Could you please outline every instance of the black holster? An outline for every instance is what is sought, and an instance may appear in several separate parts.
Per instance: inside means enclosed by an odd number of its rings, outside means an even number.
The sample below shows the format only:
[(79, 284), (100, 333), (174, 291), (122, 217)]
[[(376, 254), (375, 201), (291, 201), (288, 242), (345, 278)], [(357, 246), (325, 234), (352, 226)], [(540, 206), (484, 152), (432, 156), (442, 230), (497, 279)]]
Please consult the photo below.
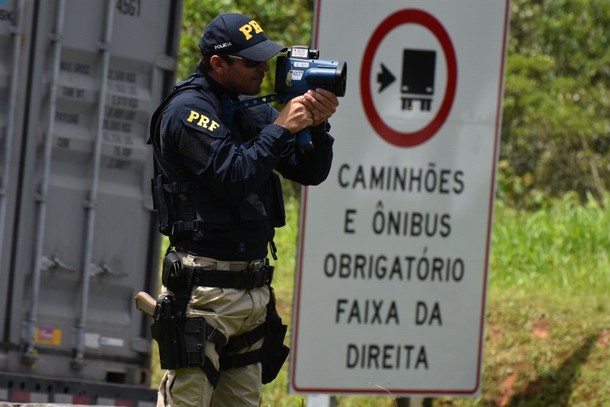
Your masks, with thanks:
[(174, 295), (162, 295), (158, 298), (154, 321), (151, 327), (151, 336), (157, 341), (159, 349), (160, 365), (162, 369), (173, 369), (192, 366), (202, 366), (205, 358), (206, 322), (201, 318), (185, 318), (182, 313), (177, 312)]
[(274, 291), (270, 286), (270, 300), (267, 306), (267, 313), (265, 325), (265, 335), (263, 345), (261, 351), (262, 377), (262, 382), (265, 384), (269, 383), (275, 379), (288, 356), (290, 349), (283, 343), (287, 332), (287, 325), (283, 324), (281, 318), (277, 312)]

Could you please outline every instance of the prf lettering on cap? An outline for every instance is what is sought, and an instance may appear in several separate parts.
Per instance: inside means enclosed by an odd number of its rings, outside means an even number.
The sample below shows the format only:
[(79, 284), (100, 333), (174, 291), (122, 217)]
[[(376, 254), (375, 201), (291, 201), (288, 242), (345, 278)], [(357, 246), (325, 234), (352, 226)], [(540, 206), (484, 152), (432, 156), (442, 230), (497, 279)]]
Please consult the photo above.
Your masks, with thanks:
[(186, 120), (190, 123), (196, 123), (197, 126), (204, 128), (212, 132), (218, 128), (220, 124), (215, 121), (210, 119), (210, 118), (195, 111), (191, 110), (189, 116)]
[(254, 29), (254, 33), (257, 34), (263, 32), (262, 28), (260, 26), (256, 21), (252, 20), (247, 24), (243, 25), (239, 30), (243, 33), (246, 39), (246, 40), (250, 40), (252, 37), (251, 33)]

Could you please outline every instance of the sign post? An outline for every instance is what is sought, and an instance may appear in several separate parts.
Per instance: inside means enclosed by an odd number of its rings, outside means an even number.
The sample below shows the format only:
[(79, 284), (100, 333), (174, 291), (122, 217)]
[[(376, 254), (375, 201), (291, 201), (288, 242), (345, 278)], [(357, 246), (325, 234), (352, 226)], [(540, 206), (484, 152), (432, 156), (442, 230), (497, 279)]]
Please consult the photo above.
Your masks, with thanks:
[(320, 186), (303, 190), (294, 308), (292, 356), (290, 368), (291, 391), (301, 393), (405, 395), (476, 395), (480, 390), (487, 278), (493, 210), (495, 176), (499, 142), (504, 69), (509, 15), (509, 0), (384, 1), (373, 4), (367, 0), (317, 0), (314, 45), (320, 49), (321, 58), (346, 60), (348, 68), (348, 89), (337, 114), (331, 121), (335, 144), (335, 158), (329, 178)]

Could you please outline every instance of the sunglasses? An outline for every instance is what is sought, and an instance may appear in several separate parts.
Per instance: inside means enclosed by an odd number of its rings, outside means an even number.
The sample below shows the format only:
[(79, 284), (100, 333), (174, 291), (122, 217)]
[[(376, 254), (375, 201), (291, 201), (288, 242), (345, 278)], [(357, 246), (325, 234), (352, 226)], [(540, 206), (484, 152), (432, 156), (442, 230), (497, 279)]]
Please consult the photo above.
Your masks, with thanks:
[(245, 67), (250, 68), (256, 68), (265, 62), (263, 61), (256, 61), (246, 58), (239, 56), (227, 54), (228, 55), (223, 55), (223, 57), (227, 57), (230, 59), (238, 60), (242, 60)]

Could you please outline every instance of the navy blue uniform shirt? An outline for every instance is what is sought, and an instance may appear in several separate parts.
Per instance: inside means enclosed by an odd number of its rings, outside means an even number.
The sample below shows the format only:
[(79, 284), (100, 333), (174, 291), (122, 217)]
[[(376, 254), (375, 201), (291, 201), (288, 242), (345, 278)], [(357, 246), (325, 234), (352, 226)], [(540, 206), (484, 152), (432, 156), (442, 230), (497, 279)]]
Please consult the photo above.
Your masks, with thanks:
[[(160, 133), (162, 160), (179, 181), (191, 181), (194, 186), (190, 204), (199, 225), (197, 232), (181, 236), (176, 246), (193, 254), (224, 260), (248, 260), (264, 258), (267, 254), (267, 244), (272, 241), (275, 227), (284, 226), (285, 216), (280, 182), (277, 174), (303, 185), (316, 185), (325, 180), (331, 168), (333, 138), (327, 133), (325, 125), (312, 129), (313, 150), (303, 151), (295, 147), (295, 136), (285, 129), (272, 123), (279, 114), (272, 106), (266, 104), (235, 111), (231, 123), (224, 123), (222, 100), (227, 91), (208, 77), (197, 71), (185, 83), (198, 85), (198, 89), (189, 89), (172, 98), (163, 111)], [(237, 95), (231, 95), (236, 101)]]

